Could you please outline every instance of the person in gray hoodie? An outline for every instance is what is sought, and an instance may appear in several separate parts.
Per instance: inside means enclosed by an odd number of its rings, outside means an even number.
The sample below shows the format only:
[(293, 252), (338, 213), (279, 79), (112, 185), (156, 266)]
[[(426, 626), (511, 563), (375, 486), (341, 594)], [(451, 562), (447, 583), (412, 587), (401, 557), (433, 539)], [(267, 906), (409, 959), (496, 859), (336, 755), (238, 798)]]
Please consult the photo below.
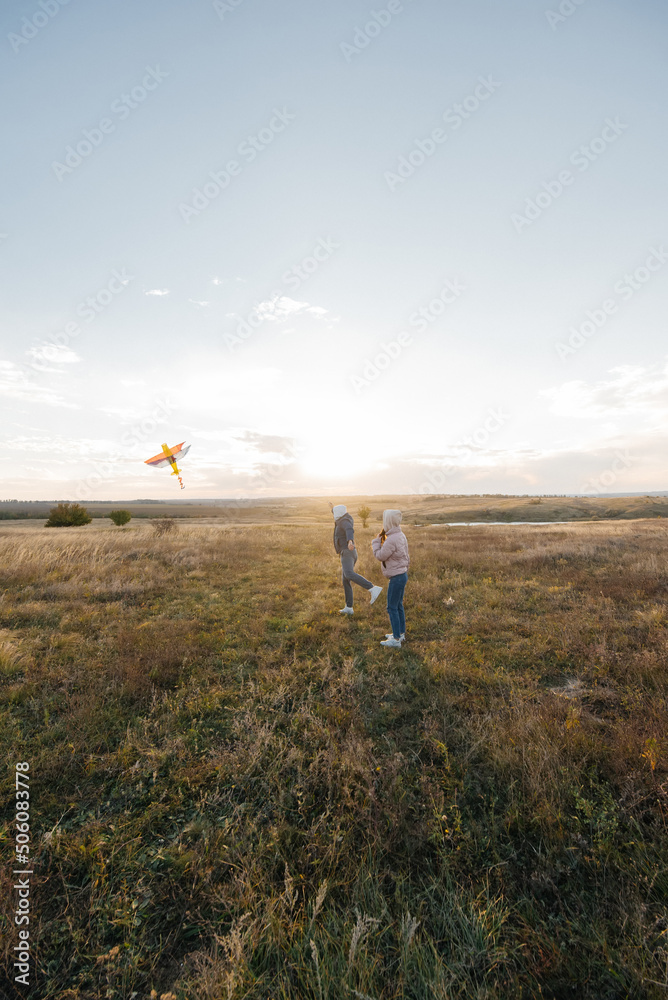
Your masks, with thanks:
[(383, 530), (371, 542), (374, 555), (382, 564), (383, 575), (389, 579), (387, 602), (387, 608), (392, 630), (380, 644), (387, 648), (400, 648), (405, 638), (405, 616), (403, 604), (403, 598), (408, 576), (410, 559), (407, 539), (400, 526), (403, 514), (398, 510), (388, 509), (383, 512)]
[(370, 603), (373, 604), (383, 589), (355, 572), (354, 567), (357, 561), (358, 557), (354, 541), (354, 522), (345, 505), (329, 505), (335, 520), (333, 540), (335, 550), (340, 556), (343, 583), (345, 598), (345, 606), (339, 613), (353, 615), (353, 595), (352, 582), (370, 592)]

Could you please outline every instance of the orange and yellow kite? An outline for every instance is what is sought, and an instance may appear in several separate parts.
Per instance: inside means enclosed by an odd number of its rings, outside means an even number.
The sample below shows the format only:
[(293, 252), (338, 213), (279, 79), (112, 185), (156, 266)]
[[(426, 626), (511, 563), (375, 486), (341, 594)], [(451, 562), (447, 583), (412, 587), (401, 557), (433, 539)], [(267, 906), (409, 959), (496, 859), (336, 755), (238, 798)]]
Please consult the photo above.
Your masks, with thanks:
[(165, 443), (162, 444), (162, 452), (144, 462), (154, 467), (161, 467), (169, 464), (172, 468), (172, 475), (176, 475), (180, 484), (181, 489), (185, 489), (176, 460), (183, 457), (189, 450), (191, 446), (184, 447), (185, 441), (171, 448)]

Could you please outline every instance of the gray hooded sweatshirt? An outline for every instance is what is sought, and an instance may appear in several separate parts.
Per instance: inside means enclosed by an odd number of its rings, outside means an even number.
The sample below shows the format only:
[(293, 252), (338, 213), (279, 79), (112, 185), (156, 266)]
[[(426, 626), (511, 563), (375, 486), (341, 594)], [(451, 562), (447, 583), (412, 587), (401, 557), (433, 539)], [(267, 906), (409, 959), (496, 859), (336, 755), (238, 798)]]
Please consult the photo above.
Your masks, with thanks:
[(354, 524), (352, 516), (347, 512), (335, 521), (333, 539), (335, 550), (338, 554), (347, 549), (349, 540), (354, 542)]

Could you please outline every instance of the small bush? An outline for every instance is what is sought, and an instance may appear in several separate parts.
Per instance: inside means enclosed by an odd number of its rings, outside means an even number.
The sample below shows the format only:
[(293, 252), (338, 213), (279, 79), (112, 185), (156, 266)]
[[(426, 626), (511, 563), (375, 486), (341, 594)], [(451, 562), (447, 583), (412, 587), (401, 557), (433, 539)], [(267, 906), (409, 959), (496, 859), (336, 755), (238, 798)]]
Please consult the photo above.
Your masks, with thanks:
[(79, 526), (91, 523), (92, 519), (85, 508), (78, 504), (62, 503), (51, 509), (49, 518), (44, 526), (48, 527)]
[(130, 521), (132, 516), (130, 512), (126, 510), (119, 510), (110, 512), (109, 516), (115, 525), (122, 527)]
[(358, 514), (362, 521), (363, 527), (366, 528), (367, 526), (368, 519), (371, 513), (371, 509), (366, 505), (362, 505), (358, 510)]
[(155, 533), (159, 538), (176, 532), (177, 528), (176, 522), (173, 518), (165, 517), (155, 519), (151, 520), (151, 525)]

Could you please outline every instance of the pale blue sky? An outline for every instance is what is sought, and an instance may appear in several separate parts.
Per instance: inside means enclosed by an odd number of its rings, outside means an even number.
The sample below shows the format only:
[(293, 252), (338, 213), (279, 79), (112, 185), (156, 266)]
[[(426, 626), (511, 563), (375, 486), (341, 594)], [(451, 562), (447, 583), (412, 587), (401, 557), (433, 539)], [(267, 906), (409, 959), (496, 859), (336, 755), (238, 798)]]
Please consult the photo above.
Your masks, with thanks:
[[(56, 0), (12, 0), (0, 12), (5, 101), (0, 113), (7, 144), (0, 212), (2, 283), (0, 370), (2, 496), (112, 498), (175, 496), (175, 479), (142, 464), (165, 440), (193, 445), (183, 467), (189, 496), (335, 492), (583, 492), (663, 489), (668, 407), (665, 324), (668, 275), (665, 171), (667, 136), (666, 9), (657, 2), (499, 0), (312, 3), (244, 0), (236, 6), (171, 0), (72, 0), (61, 8)], [(240, 164), (228, 187), (187, 223), (182, 217), (196, 190), (233, 158)], [(419, 163), (416, 142), (442, 126), (445, 138), (403, 184), (387, 183), (403, 155)], [(449, 280), (465, 290), (422, 330), (408, 325), (410, 316), (433, 301)], [(69, 174), (56, 165), (106, 117), (98, 146)], [(458, 128), (442, 116), (479, 90), (481, 77), (494, 89)], [(374, 379), (368, 366), (405, 329), (414, 336)], [(330, 247), (306, 281), (284, 280), (319, 244)], [(591, 310), (605, 322), (560, 352)], [(253, 335), (230, 348), (242, 318), (264, 317)], [(570, 181), (550, 204), (543, 187), (567, 169)], [(516, 222), (540, 191), (545, 205), (531, 225)], [(87, 323), (77, 308), (90, 296), (101, 296), (95, 320)], [(366, 47), (351, 51), (358, 29), (380, 21)], [(261, 150), (251, 163), (243, 141), (258, 134)], [(48, 347), (69, 323), (79, 323), (77, 335)], [(551, 26), (546, 11), (574, 10)], [(576, 152), (583, 144), (591, 149), (587, 170)]]

